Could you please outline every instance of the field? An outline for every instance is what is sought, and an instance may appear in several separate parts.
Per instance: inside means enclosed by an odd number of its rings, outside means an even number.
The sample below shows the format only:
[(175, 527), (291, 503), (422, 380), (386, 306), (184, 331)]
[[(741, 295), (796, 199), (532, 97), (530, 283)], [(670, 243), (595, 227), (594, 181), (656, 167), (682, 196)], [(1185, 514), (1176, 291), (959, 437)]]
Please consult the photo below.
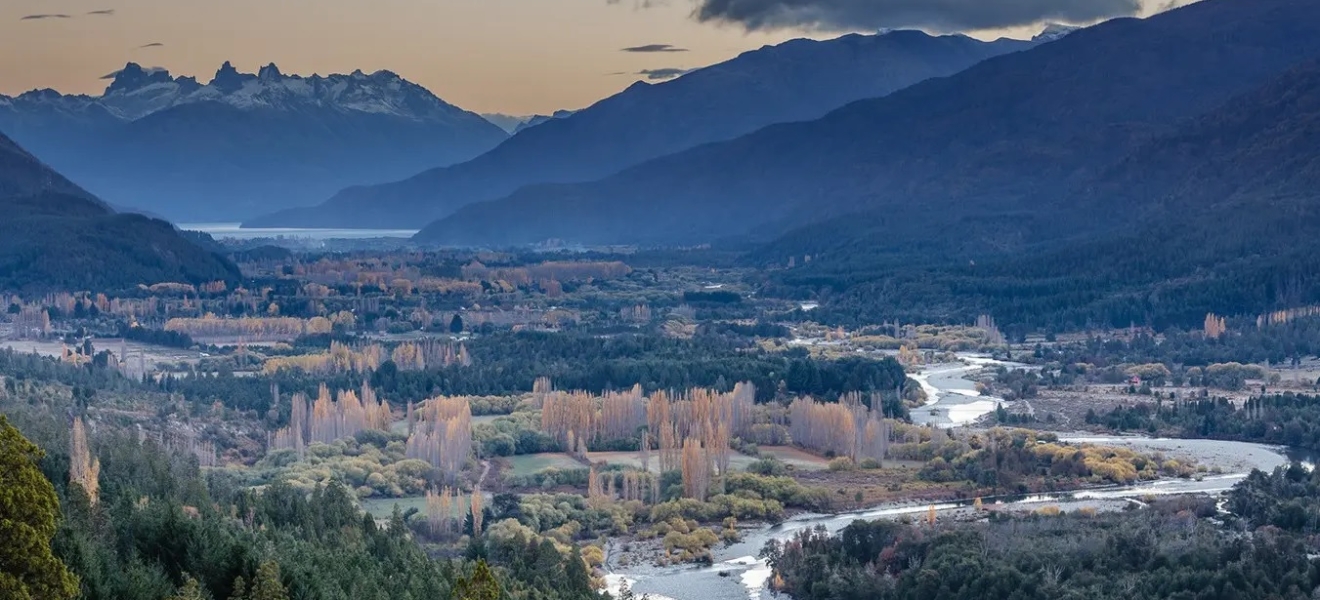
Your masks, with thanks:
[(392, 514), (393, 508), (397, 504), (402, 512), (407, 512), (410, 508), (414, 508), (421, 512), (425, 512), (425, 497), (417, 497), (395, 498), (369, 498), (361, 501), (363, 509), (377, 519), (388, 519)]
[[(131, 369), (137, 369), (139, 357), (149, 371), (158, 370), (158, 365), (172, 365), (178, 363), (196, 364), (206, 355), (192, 350), (186, 350), (136, 342), (125, 342), (117, 337), (113, 339), (94, 339), (93, 343), (95, 351), (110, 350), (118, 357), (126, 351), (128, 356), (128, 363)], [(0, 344), (0, 348), (9, 348), (18, 353), (33, 353), (58, 358), (69, 345), (56, 341), (16, 340), (2, 340)]]
[(506, 459), (510, 463), (510, 468), (507, 474), (518, 476), (531, 475), (551, 468), (563, 470), (586, 468), (582, 463), (562, 453), (543, 453), (539, 454), (513, 456)]

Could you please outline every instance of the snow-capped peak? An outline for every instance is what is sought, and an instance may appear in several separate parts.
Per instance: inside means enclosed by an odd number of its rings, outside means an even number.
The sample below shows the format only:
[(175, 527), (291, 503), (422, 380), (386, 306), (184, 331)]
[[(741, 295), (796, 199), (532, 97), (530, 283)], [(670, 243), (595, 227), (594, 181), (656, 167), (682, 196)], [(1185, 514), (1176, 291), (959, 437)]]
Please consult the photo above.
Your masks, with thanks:
[(1055, 41), (1083, 28), (1083, 27), (1057, 23), (1049, 23), (1044, 28), (1041, 33), (1033, 37), (1031, 41), (1042, 42), (1050, 42)]
[(71, 103), (77, 97), (83, 105), (89, 102), (102, 105), (113, 115), (126, 120), (135, 120), (170, 107), (199, 102), (219, 102), (243, 110), (307, 111), (320, 110), (377, 114), (428, 122), (450, 122), (480, 118), (446, 103), (421, 86), (414, 84), (387, 70), (379, 70), (369, 75), (358, 69), (347, 75), (312, 76), (286, 75), (273, 63), (260, 68), (256, 74), (242, 72), (226, 60), (207, 84), (201, 85), (194, 77), (174, 77), (165, 69), (130, 63), (107, 77), (111, 82), (101, 97), (63, 96), (53, 90), (27, 95), (26, 101), (50, 104)]
[(117, 92), (128, 92), (159, 83), (171, 83), (173, 80), (168, 70), (158, 67), (144, 68), (135, 62), (128, 62), (124, 68), (106, 77), (112, 79), (104, 94), (108, 95)]
[(282, 74), (276, 64), (272, 62), (260, 69), (257, 76), (259, 80), (264, 81), (276, 80), (281, 78)]

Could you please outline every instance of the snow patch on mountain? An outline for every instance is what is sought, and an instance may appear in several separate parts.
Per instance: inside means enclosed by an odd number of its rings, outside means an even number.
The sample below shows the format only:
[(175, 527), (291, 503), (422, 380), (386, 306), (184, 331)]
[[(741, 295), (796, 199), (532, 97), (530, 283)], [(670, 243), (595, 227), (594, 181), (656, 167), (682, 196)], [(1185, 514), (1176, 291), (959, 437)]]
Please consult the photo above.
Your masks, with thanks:
[(167, 70), (130, 63), (112, 75), (110, 84), (101, 96), (64, 95), (52, 90), (35, 90), (13, 98), (0, 95), (0, 105), (14, 110), (80, 112), (93, 105), (100, 105), (119, 119), (133, 121), (166, 109), (199, 102), (218, 102), (242, 110), (304, 111), (311, 109), (374, 114), (432, 123), (453, 123), (480, 118), (443, 101), (422, 86), (409, 82), (391, 71), (382, 70), (368, 75), (359, 70), (349, 74), (299, 76), (283, 74), (275, 64), (265, 65), (256, 74), (239, 72), (230, 62), (224, 62), (208, 84), (202, 85), (194, 77), (174, 77)]

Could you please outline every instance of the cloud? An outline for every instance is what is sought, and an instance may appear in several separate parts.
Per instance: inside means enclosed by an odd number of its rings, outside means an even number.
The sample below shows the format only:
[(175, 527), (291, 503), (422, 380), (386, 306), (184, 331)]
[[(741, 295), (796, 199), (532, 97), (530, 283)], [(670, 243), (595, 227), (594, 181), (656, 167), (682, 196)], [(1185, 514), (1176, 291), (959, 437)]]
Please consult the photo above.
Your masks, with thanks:
[(89, 15), (112, 16), (115, 14), (115, 9), (103, 9), (97, 10), (90, 11), (85, 14)]
[(160, 42), (154, 42), (146, 44), (136, 47), (139, 49), (151, 48), (162, 47), (166, 45)]
[(656, 69), (644, 69), (635, 74), (643, 76), (647, 79), (653, 81), (666, 80), (675, 78), (685, 74), (691, 71), (691, 69), (675, 68), (660, 68)]
[[(651, 8), (668, 4), (668, 0), (630, 0), (635, 9)], [(624, 3), (625, 0), (607, 0), (607, 4), (619, 4)]]
[(1143, 12), (1142, 0), (697, 0), (693, 15), (697, 21), (738, 25), (749, 31), (783, 29), (800, 29), (845, 31), (890, 28), (919, 28), (937, 31), (965, 31), (1031, 25), (1046, 21), (1082, 23), (1121, 16), (1130, 16)]
[(67, 14), (35, 14), (21, 17), (21, 20), (34, 20), (57, 19), (68, 19), (73, 18)]
[(685, 48), (676, 47), (670, 44), (650, 44), (648, 45), (637, 46), (620, 49), (622, 52), (637, 53), (660, 53), (683, 52), (689, 51)]

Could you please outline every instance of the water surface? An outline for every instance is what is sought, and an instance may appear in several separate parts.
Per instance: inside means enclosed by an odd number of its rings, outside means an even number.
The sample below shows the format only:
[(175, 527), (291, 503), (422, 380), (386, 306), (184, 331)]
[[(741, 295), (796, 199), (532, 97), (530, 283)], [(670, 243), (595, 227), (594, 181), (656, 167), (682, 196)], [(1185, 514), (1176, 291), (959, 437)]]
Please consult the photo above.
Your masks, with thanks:
[(306, 228), (243, 228), (240, 223), (182, 223), (177, 225), (182, 230), (204, 232), (218, 239), (246, 240), (266, 238), (282, 238), (320, 240), (339, 239), (404, 238), (411, 238), (418, 230), (388, 229), (328, 229)]

